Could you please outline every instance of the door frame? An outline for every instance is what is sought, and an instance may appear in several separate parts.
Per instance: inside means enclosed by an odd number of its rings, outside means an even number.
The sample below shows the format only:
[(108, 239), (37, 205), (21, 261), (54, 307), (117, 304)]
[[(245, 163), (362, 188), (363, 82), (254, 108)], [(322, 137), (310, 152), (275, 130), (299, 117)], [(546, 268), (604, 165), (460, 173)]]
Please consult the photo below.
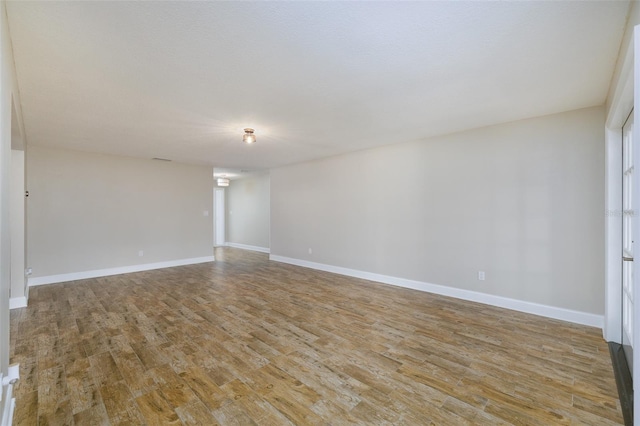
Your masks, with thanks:
[(605, 310), (603, 329), (603, 335), (606, 341), (621, 343), (621, 337), (622, 293), (621, 289), (622, 275), (622, 210), (622, 127), (634, 105), (634, 58), (632, 41), (628, 48), (621, 67), (619, 83), (613, 96), (607, 116), (605, 131), (605, 210), (604, 214), (605, 228)]
[[(621, 142), (622, 150), (622, 175), (621, 173), (622, 186), (621, 197), (622, 201), (620, 218), (622, 223), (621, 232), (622, 246), (622, 256), (621, 269), (622, 273), (621, 286), (621, 344), (630, 370), (632, 370), (634, 358), (633, 354), (633, 346), (635, 341), (633, 331), (636, 325), (633, 318), (631, 318), (631, 333), (626, 333), (625, 320), (625, 307), (627, 288), (629, 291), (629, 298), (631, 302), (631, 311), (632, 317), (635, 312), (635, 288), (633, 280), (631, 279), (634, 275), (634, 263), (633, 258), (635, 251), (635, 247), (636, 234), (635, 229), (637, 222), (634, 215), (630, 216), (630, 227), (631, 235), (626, 232), (625, 219), (629, 217), (625, 213), (629, 207), (635, 212), (639, 211), (638, 201), (634, 199), (636, 194), (635, 186), (638, 179), (635, 171), (631, 175), (631, 179), (628, 181), (631, 186), (631, 195), (628, 195), (633, 204), (627, 205), (625, 182), (627, 178), (623, 175), (629, 170), (629, 165), (627, 161), (631, 160), (631, 170), (633, 170), (636, 155), (635, 154), (638, 142), (635, 138), (636, 132), (634, 116), (634, 110), (632, 110), (623, 125)], [(629, 130), (631, 133), (631, 157), (625, 152), (626, 140)], [(632, 261), (625, 261), (626, 256), (630, 256)], [(628, 237), (632, 242), (627, 241)], [(629, 248), (629, 252), (624, 250)], [(630, 271), (627, 267), (631, 267)]]
[[(607, 115), (605, 126), (605, 293), (605, 311), (603, 333), (605, 340), (621, 344), (622, 320), (622, 210), (622, 127), (631, 110), (640, 111), (640, 54), (633, 53), (640, 48), (640, 26), (636, 26), (620, 67), (620, 74)], [(640, 309), (634, 305), (633, 320), (633, 342), (640, 342)], [(640, 213), (640, 174), (636, 174), (633, 191), (634, 211)], [(634, 368), (633, 384), (640, 383), (640, 352), (634, 350), (632, 364), (639, 368)], [(634, 140), (640, 142), (640, 119), (635, 119), (633, 128)], [(637, 295), (640, 288), (640, 274), (634, 274), (633, 285), (633, 294)], [(634, 241), (640, 242), (640, 226), (637, 225), (637, 215), (633, 231)], [(634, 164), (640, 164), (640, 149), (633, 149)], [(640, 398), (633, 398), (634, 413), (640, 413)]]

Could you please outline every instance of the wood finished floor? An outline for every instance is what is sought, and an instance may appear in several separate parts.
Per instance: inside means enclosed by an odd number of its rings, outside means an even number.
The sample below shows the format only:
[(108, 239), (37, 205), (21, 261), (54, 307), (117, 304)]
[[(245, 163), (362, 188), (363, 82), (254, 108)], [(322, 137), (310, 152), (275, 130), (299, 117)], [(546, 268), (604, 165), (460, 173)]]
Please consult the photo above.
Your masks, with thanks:
[(227, 248), (216, 252), (217, 262), (31, 288), (30, 307), (11, 311), (11, 360), (21, 365), (14, 425), (140, 425), (183, 424), (187, 425), (390, 424), (422, 425), (499, 424), (549, 425), (554, 424), (619, 424), (623, 422), (607, 347), (600, 330), (491, 307), (268, 261), (268, 255)]

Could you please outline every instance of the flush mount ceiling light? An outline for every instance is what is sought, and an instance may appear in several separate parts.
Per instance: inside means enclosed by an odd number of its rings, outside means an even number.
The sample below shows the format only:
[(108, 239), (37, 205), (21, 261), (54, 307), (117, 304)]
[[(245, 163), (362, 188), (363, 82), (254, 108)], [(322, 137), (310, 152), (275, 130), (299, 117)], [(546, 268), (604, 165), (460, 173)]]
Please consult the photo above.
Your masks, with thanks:
[(244, 129), (243, 142), (244, 142), (248, 144), (251, 144), (256, 142), (256, 137), (254, 133), (254, 129), (250, 128), (246, 128)]
[(217, 181), (217, 185), (221, 187), (228, 187), (230, 182), (231, 181), (227, 178), (218, 178)]

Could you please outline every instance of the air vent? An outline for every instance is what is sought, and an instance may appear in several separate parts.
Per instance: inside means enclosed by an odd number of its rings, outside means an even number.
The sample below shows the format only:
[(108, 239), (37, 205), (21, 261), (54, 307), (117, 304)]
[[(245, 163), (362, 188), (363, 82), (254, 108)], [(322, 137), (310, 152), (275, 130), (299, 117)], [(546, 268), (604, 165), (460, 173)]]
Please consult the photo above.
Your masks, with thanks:
[(162, 161), (169, 162), (173, 160), (162, 158), (154, 157), (153, 160)]

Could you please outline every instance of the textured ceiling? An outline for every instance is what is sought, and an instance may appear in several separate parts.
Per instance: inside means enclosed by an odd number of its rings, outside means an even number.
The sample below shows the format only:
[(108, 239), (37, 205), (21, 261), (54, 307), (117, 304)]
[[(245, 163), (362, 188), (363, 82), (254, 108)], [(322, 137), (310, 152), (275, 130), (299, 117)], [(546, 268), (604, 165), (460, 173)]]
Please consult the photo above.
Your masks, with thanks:
[[(8, 2), (7, 8), (28, 143), (74, 149), (246, 169), (260, 169), (508, 121), (603, 104), (613, 71), (629, 6), (628, 1), (514, 2), (103, 2)], [(248, 146), (241, 143), (242, 127), (255, 127), (258, 143)]]

